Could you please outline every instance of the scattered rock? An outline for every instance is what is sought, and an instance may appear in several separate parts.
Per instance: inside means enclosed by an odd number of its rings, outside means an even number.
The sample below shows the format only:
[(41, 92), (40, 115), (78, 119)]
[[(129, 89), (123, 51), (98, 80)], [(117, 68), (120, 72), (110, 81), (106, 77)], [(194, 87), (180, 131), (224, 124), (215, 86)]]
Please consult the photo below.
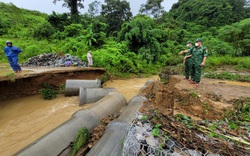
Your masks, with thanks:
[(22, 64), (22, 66), (28, 66), (32, 67), (37, 66), (44, 66), (59, 67), (72, 66), (70, 65), (77, 66), (87, 66), (87, 63), (82, 61), (77, 56), (73, 56), (69, 54), (65, 54), (64, 56), (61, 56), (57, 54), (53, 53), (45, 53), (37, 56), (32, 57), (28, 59), (28, 62)]
[(159, 145), (159, 138), (155, 138), (152, 134), (150, 136), (146, 137), (146, 141), (149, 146), (154, 147), (158, 147)]

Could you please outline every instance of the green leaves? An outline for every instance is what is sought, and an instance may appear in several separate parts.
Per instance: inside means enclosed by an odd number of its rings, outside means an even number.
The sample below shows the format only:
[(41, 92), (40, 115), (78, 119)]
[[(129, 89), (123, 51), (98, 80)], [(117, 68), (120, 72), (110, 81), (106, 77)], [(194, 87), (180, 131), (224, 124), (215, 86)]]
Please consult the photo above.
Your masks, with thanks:
[(55, 98), (58, 92), (55, 87), (56, 86), (46, 83), (45, 82), (42, 86), (42, 90), (41, 88), (39, 91), (43, 96), (43, 97), (45, 100), (49, 100)]
[(130, 10), (130, 6), (128, 2), (124, 0), (105, 0), (105, 4), (102, 5), (102, 9), (101, 14), (104, 18), (104, 21), (109, 25), (108, 30), (108, 34), (111, 35), (112, 33), (120, 31), (120, 28), (122, 24), (126, 21), (129, 21), (132, 17), (132, 13)]
[(188, 128), (193, 128), (194, 126), (193, 119), (192, 121), (191, 117), (180, 114), (177, 114), (176, 117), (177, 121), (179, 121), (186, 125)]
[(144, 116), (146, 115), (142, 116), (141, 120), (148, 120), (148, 116)]
[(160, 129), (161, 123), (160, 125), (159, 123), (155, 125), (152, 131), (152, 135), (155, 137), (158, 137), (160, 134)]
[(232, 130), (236, 130), (240, 127), (236, 125), (234, 121), (230, 121), (229, 124), (229, 128)]
[(161, 2), (162, 4), (163, 0), (147, 0), (146, 4), (142, 4), (140, 10), (138, 11), (142, 14), (151, 15), (156, 19), (157, 19), (163, 14), (164, 10), (163, 11), (164, 7), (162, 7)]
[(250, 50), (249, 52), (250, 46), (250, 35), (249, 37), (250, 31), (250, 18), (249, 18), (236, 23), (235, 23), (231, 25), (227, 25), (218, 30), (218, 37), (224, 41), (231, 43), (235, 48), (236, 49), (234, 55), (237, 56), (245, 56), (250, 55)]
[(190, 0), (186, 1), (182, 0), (183, 1), (179, 0), (176, 4), (175, 3), (170, 11), (170, 12), (174, 18), (181, 21), (194, 22), (197, 24), (202, 25), (206, 27), (217, 26), (221, 26), (239, 21), (247, 17), (247, 13), (249, 13), (249, 10), (245, 7), (244, 6), (246, 2), (245, 0), (219, 0), (221, 1), (213, 0), (206, 1), (196, 0)]
[(88, 128), (80, 128), (77, 133), (74, 139), (73, 144), (73, 151), (71, 155), (71, 156), (75, 156), (80, 149), (82, 148), (82, 146), (87, 144), (90, 138), (90, 134), (88, 130), (86, 129)]
[(66, 33), (68, 37), (72, 37), (81, 35), (82, 29), (83, 31), (83, 26), (80, 24), (72, 24), (68, 26), (65, 26), (65, 28), (64, 32)]
[(138, 16), (131, 20), (130, 22), (123, 25), (121, 30), (118, 35), (118, 39), (119, 41), (123, 41), (128, 45), (129, 49), (137, 54), (139, 54), (149, 63), (155, 63), (160, 55), (164, 53), (164, 48), (162, 45), (166, 40), (166, 31), (163, 29), (159, 29), (154, 27), (154, 22), (152, 18), (142, 16)]
[(35, 28), (34, 33), (34, 37), (35, 37), (39, 40), (44, 39), (48, 39), (55, 33), (55, 29), (54, 28), (49, 22), (45, 21), (45, 22), (40, 24)]

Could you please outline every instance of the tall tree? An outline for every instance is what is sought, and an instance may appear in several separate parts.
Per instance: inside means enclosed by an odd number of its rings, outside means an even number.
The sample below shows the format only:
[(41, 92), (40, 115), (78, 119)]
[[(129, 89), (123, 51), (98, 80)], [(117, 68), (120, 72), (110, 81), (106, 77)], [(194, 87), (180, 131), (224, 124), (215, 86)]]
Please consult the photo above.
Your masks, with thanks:
[[(81, 3), (85, 1), (83, 0), (64, 0), (63, 7), (66, 7), (70, 9), (71, 15), (72, 15), (74, 16), (79, 14), (78, 7), (81, 9), (84, 8), (84, 5)], [(60, 0), (53, 0), (53, 3), (57, 4), (55, 3), (58, 1), (62, 1)]]
[(152, 15), (154, 18), (158, 19), (164, 12), (164, 7), (162, 7), (161, 3), (165, 0), (147, 0), (146, 4), (142, 4), (141, 7), (139, 11), (139, 13), (148, 15)]
[(109, 25), (108, 30), (108, 34), (115, 33), (113, 32), (117, 32), (121, 29), (121, 25), (126, 21), (128, 21), (130, 20), (132, 16), (132, 12), (130, 10), (130, 3), (125, 0), (105, 0), (105, 4), (102, 5), (102, 9), (101, 14), (104, 18), (105, 22)]
[(227, 25), (218, 30), (218, 37), (223, 40), (233, 45), (235, 49), (235, 55), (240, 55), (249, 56), (250, 54), (250, 35), (249, 37), (250, 31), (250, 18), (242, 20), (239, 22), (235, 23), (231, 25)]
[(63, 31), (64, 30), (64, 26), (70, 25), (71, 23), (69, 16), (67, 13), (59, 14), (58, 14), (53, 11), (52, 14), (47, 17), (47, 21), (57, 30), (59, 31)]
[(211, 0), (207, 1), (195, 0), (179, 0), (178, 2), (173, 5), (170, 11), (170, 14), (176, 19), (180, 21), (194, 22), (194, 23), (202, 25), (206, 27), (217, 26), (222, 26), (227, 24), (231, 24), (235, 22), (237, 22), (243, 19), (247, 18), (247, 14), (249, 13), (246, 8), (247, 1), (245, 0)]
[(101, 3), (100, 1), (95, 0), (95, 1), (89, 4), (89, 7), (88, 12), (91, 17), (93, 17), (99, 14), (99, 10)]
[(164, 47), (167, 39), (167, 32), (162, 28), (155, 28), (154, 21), (152, 18), (145, 16), (140, 15), (130, 20), (132, 21), (123, 24), (122, 27), (121, 31), (119, 32), (118, 39), (120, 41), (124, 41), (126, 42), (130, 50), (134, 52), (143, 56), (143, 59), (147, 60), (148, 63), (151, 62), (155, 63), (161, 56), (161, 55), (165, 53)]
[(248, 4), (246, 3), (249, 3), (249, 0), (248, 1), (246, 0), (229, 0), (229, 2), (232, 7), (233, 17), (232, 15), (233, 21), (233, 22), (237, 22), (238, 21), (246, 18), (247, 11), (246, 9)]

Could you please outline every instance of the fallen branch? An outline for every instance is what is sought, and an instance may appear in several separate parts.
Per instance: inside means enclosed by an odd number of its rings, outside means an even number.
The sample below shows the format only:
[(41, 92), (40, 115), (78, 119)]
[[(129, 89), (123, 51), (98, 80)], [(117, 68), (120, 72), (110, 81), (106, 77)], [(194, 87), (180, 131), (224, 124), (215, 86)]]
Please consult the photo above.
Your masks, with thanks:
[(230, 139), (241, 143), (246, 145), (250, 146), (250, 143), (245, 140), (241, 138), (229, 136), (222, 134), (219, 133), (211, 130), (209, 128), (202, 126), (198, 126), (198, 127), (209, 131), (217, 134)]

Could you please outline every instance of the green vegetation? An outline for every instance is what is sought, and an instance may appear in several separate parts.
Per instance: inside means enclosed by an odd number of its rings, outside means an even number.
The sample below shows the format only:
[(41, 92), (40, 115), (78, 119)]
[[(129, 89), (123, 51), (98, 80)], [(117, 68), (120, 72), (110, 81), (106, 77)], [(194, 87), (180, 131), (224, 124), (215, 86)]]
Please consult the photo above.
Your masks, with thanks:
[(42, 87), (39, 91), (42, 95), (45, 100), (49, 100), (55, 98), (58, 93), (58, 92), (55, 86), (47, 83), (44, 83), (42, 86)]
[(229, 55), (224, 55), (226, 56), (215, 56), (209, 57), (209, 58), (206, 63), (206, 66), (211, 67), (219, 67), (227, 65), (230, 66), (235, 66), (235, 69), (240, 70), (245, 70), (250, 69), (250, 57), (233, 57)]
[(190, 129), (194, 127), (194, 123), (192, 119), (188, 116), (183, 115), (181, 114), (177, 114), (176, 116), (176, 120), (183, 123), (184, 124), (189, 128), (190, 128)]
[(160, 125), (159, 123), (155, 125), (152, 131), (152, 135), (155, 137), (158, 137), (160, 134), (160, 129), (161, 123)]
[(236, 100), (235, 102), (234, 109), (228, 113), (225, 117), (230, 121), (230, 128), (233, 129), (237, 128), (236, 125), (244, 125), (248, 122), (249, 124), (250, 120), (250, 98), (248, 97), (249, 98), (244, 98)]
[(73, 151), (71, 155), (71, 156), (75, 156), (82, 146), (86, 145), (88, 142), (90, 138), (90, 134), (88, 130), (85, 128), (80, 128), (77, 133), (74, 139), (73, 144)]
[(64, 94), (65, 90), (65, 83), (61, 84), (58, 88), (58, 94)]
[(148, 120), (148, 116), (144, 116), (146, 115), (142, 116), (141, 120)]
[[(161, 4), (163, 0), (149, 0), (141, 6), (138, 15), (132, 16), (129, 3), (127, 1), (105, 0), (103, 4), (97, 1), (95, 1), (89, 5), (88, 13), (84, 14), (79, 14), (78, 10), (84, 6), (84, 1), (68, 1), (64, 0), (64, 5), (69, 8), (71, 14), (59, 14), (54, 12), (50, 15), (38, 12), (18, 8), (12, 4), (7, 4), (0, 2), (0, 44), (0, 48), (4, 48), (6, 40), (12, 40), (13, 44), (19, 47), (23, 50), (19, 58), (19, 62), (26, 62), (30, 57), (48, 52), (62, 54), (60, 55), (69, 54), (80, 57), (85, 62), (87, 51), (91, 50), (93, 55), (95, 67), (104, 67), (108, 72), (110, 77), (126, 77), (131, 74), (141, 75), (148, 74), (157, 74), (162, 67), (170, 65), (177, 67), (181, 67), (183, 56), (178, 55), (179, 51), (186, 49), (185, 44), (188, 39), (193, 41), (198, 37), (202, 37), (209, 51), (209, 55), (206, 66), (207, 69), (215, 69), (224, 65), (228, 65), (238, 70), (248, 70), (250, 67), (250, 40), (249, 36), (250, 32), (250, 11), (249, 4), (244, 0), (223, 0), (219, 1), (215, 0), (208, 1), (192, 0), (180, 0), (174, 4), (169, 12), (165, 12)], [(0, 62), (8, 62), (3, 53), (0, 53)]]
[(16, 76), (14, 72), (10, 72), (6, 74), (5, 73), (4, 77), (9, 78), (11, 82), (15, 82), (16, 80)]
[(191, 90), (190, 95), (195, 98), (198, 98), (199, 97), (197, 91), (195, 91)]
[(212, 73), (214, 72), (206, 74), (205, 75), (204, 77), (209, 78), (217, 79), (226, 80), (234, 80), (246, 82), (250, 82), (250, 76), (243, 76), (236, 74), (232, 74), (228, 72), (216, 73)]

